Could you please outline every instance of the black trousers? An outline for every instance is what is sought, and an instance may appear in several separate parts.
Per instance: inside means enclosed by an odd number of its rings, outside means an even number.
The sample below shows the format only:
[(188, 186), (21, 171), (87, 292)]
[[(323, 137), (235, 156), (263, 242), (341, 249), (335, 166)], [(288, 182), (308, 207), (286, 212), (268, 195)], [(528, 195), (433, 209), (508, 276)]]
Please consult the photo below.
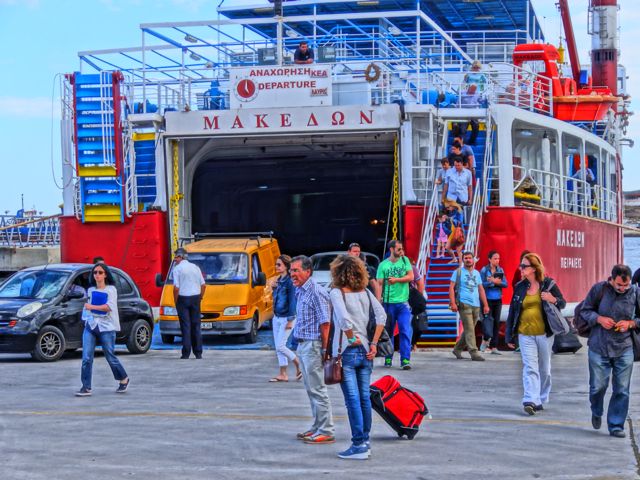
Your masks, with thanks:
[(487, 340), (491, 339), (489, 346), (491, 348), (497, 348), (498, 346), (499, 329), (502, 306), (502, 299), (498, 300), (487, 300), (490, 311), (488, 315), (484, 318), (482, 327), (483, 331), (483, 340)]
[(188, 357), (192, 351), (197, 356), (201, 356), (203, 348), (202, 345), (201, 324), (200, 294), (193, 296), (179, 296), (176, 307), (180, 323), (182, 342), (182, 356)]

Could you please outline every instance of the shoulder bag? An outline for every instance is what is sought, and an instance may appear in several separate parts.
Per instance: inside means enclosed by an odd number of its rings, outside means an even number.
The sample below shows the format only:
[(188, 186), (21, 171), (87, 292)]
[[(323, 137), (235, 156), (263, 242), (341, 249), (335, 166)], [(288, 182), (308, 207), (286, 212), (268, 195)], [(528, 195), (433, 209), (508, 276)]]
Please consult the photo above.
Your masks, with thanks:
[(338, 348), (338, 352), (337, 356), (332, 356), (324, 361), (323, 365), (324, 371), (324, 381), (326, 385), (330, 385), (337, 384), (341, 382), (343, 377), (342, 372), (341, 350), (342, 348), (342, 331), (341, 329), (339, 339)]
[[(553, 304), (546, 301), (542, 301), (543, 310), (550, 328), (553, 334), (558, 334), (563, 335), (570, 332), (570, 327), (568, 321), (564, 317), (559, 309)], [(548, 287), (547, 286), (546, 292), (550, 292), (555, 283), (552, 279)]]
[[(332, 348), (333, 346), (333, 338), (335, 335), (335, 329), (336, 325), (333, 318), (334, 316), (334, 310), (329, 302), (331, 314), (331, 323), (329, 337), (329, 341), (327, 347), (329, 358), (325, 359), (323, 357), (324, 383), (327, 385), (331, 385), (339, 383), (342, 381), (342, 361), (341, 357), (342, 343), (342, 331), (340, 328), (340, 335), (338, 345), (338, 352), (336, 356), (333, 356)], [(346, 301), (344, 296), (344, 292), (341, 292), (346, 306)]]

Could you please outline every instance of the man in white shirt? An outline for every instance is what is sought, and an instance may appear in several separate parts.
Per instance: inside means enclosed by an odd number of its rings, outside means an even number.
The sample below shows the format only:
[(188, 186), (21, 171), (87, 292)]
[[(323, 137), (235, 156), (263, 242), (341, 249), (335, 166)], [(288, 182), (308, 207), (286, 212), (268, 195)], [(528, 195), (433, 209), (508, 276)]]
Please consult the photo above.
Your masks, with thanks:
[(192, 350), (196, 359), (202, 359), (201, 315), (200, 304), (205, 292), (206, 285), (202, 273), (197, 265), (190, 263), (187, 259), (187, 252), (182, 248), (178, 248), (174, 255), (175, 265), (172, 272), (174, 287), (174, 300), (179, 318), (183, 345), (181, 359), (188, 359)]
[(448, 170), (445, 180), (442, 199), (445, 206), (452, 205), (457, 207), (460, 205), (466, 205), (472, 197), (472, 176), (471, 172), (463, 167), (463, 159), (459, 155), (453, 158), (454, 164), (454, 168)]

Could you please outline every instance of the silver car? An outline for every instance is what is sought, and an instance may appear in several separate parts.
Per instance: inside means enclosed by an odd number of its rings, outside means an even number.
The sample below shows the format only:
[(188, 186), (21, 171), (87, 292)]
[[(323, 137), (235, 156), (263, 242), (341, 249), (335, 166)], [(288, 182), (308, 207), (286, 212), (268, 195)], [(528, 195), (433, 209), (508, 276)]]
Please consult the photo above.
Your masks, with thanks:
[[(328, 287), (331, 281), (330, 264), (337, 256), (346, 254), (346, 251), (333, 251), (329, 252), (324, 252), (315, 254), (310, 257), (312, 261), (313, 269), (312, 277), (320, 286)], [(379, 257), (372, 253), (366, 252), (361, 252), (361, 258), (364, 257), (365, 263), (373, 270), (377, 270), (380, 261)]]

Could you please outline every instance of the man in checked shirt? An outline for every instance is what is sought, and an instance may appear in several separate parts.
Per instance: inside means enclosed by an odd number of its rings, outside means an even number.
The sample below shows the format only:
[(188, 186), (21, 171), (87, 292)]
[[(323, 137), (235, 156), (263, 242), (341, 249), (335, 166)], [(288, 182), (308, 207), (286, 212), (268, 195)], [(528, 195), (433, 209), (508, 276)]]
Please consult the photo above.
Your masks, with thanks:
[(312, 264), (311, 259), (305, 256), (296, 256), (292, 261), (290, 268), (290, 275), (296, 290), (296, 322), (293, 334), (299, 343), (297, 353), (300, 360), (304, 383), (310, 401), (314, 422), (311, 428), (304, 432), (297, 434), (297, 438), (309, 444), (326, 444), (335, 442), (333, 421), (330, 401), (324, 379), (323, 363), (329, 339), (330, 318), (329, 297), (325, 289), (317, 284), (311, 276), (312, 272)]

